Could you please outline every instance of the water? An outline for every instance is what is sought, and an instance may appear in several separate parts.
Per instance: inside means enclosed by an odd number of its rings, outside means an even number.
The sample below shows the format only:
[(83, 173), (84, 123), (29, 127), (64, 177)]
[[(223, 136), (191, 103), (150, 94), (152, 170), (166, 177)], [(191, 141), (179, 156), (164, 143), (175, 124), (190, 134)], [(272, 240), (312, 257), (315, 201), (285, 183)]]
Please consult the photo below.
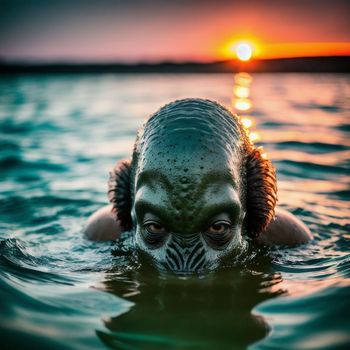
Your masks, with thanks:
[[(250, 76), (214, 75), (63, 75), (2, 77), (0, 83), (0, 333), (2, 349), (31, 345), (37, 349), (115, 348), (120, 349), (297, 349), (345, 349), (350, 347), (350, 236), (349, 231), (350, 75), (286, 74), (263, 74)], [(214, 99), (228, 106), (233, 103), (240, 114), (253, 123), (253, 134), (277, 167), (279, 184), (279, 205), (295, 214), (306, 223), (315, 236), (309, 244), (293, 249), (278, 247), (262, 252), (243, 264), (205, 275), (184, 278), (160, 273), (143, 263), (131, 252), (120, 253), (115, 244), (110, 242), (99, 243), (83, 240), (82, 229), (89, 214), (107, 202), (106, 196), (108, 171), (118, 159), (129, 156), (137, 129), (149, 114), (171, 100), (186, 97), (202, 97)]]

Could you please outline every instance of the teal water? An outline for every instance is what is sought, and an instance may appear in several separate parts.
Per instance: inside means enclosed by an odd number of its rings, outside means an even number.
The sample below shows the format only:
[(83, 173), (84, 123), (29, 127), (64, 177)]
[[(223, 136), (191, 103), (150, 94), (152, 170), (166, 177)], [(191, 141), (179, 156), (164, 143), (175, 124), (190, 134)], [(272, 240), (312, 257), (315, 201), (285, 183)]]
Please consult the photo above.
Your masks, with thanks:
[[(0, 348), (9, 349), (29, 346), (36, 349), (94, 349), (99, 348), (138, 349), (350, 349), (350, 236), (349, 231), (350, 75), (292, 74), (259, 74), (250, 76), (216, 75), (165, 75), (31, 75), (0, 78)], [(183, 277), (161, 274), (139, 259), (125, 239), (122, 246), (113, 242), (96, 243), (85, 240), (81, 233), (88, 216), (99, 207), (106, 204), (108, 171), (117, 160), (130, 155), (136, 131), (148, 115), (169, 101), (186, 97), (201, 97), (213, 99), (229, 106), (233, 103), (239, 113), (252, 121), (258, 139), (277, 168), (279, 185), (279, 205), (295, 214), (306, 223), (314, 235), (314, 241), (294, 249), (277, 247), (253, 253), (248, 261), (205, 275)], [(248, 88), (241, 91), (242, 99), (232, 96), (239, 86)]]

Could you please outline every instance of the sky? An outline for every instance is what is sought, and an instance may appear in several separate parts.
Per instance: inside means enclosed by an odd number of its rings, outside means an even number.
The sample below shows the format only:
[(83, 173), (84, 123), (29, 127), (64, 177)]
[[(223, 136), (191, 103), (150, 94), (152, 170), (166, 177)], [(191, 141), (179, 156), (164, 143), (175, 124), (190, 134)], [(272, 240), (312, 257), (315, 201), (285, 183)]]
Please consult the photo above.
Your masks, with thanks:
[(328, 55), (350, 55), (350, 0), (253, 0), (236, 1), (214, 0), (179, 0), (175, 1), (159, 0), (95, 0), (0, 0), (0, 59), (10, 61), (69, 62), (125, 62), (129, 63), (171, 61), (195, 61), (206, 62), (233, 57), (232, 46), (239, 40), (248, 41), (253, 45), (256, 58), (265, 58)]

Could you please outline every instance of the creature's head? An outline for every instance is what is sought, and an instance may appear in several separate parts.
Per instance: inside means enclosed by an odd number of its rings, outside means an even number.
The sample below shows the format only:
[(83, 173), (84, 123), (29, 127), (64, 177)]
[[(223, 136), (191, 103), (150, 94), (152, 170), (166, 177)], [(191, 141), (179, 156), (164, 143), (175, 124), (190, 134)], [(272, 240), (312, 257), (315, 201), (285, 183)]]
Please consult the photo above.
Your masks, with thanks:
[(249, 142), (247, 135), (238, 118), (222, 106), (213, 101), (198, 99), (185, 99), (168, 104), (152, 115), (138, 134), (135, 145), (132, 160), (119, 162), (111, 174), (109, 185), (109, 197), (117, 211), (118, 218), (124, 228), (134, 230), (137, 247), (152, 257), (158, 265), (176, 271), (186, 272), (216, 267), (223, 258), (241, 249), (249, 237), (254, 238), (262, 234), (274, 215), (274, 210), (277, 198), (275, 173), (270, 161), (262, 157), (260, 151)]

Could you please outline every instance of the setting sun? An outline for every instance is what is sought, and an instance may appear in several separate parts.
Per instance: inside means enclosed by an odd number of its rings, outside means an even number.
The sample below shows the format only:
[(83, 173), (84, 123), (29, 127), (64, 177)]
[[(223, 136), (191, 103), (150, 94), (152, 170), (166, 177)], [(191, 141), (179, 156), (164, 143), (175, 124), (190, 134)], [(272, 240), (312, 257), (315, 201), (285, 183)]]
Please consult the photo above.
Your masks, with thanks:
[(245, 42), (240, 42), (242, 43), (238, 43), (235, 48), (235, 52), (238, 59), (242, 61), (249, 61), (252, 56), (252, 46), (249, 44)]
[(240, 61), (246, 62), (252, 59), (253, 57), (256, 58), (260, 56), (260, 42), (255, 38), (251, 36), (247, 37), (239, 37), (233, 38), (225, 43), (223, 43), (220, 49), (220, 56), (224, 58), (229, 59), (235, 58)]

